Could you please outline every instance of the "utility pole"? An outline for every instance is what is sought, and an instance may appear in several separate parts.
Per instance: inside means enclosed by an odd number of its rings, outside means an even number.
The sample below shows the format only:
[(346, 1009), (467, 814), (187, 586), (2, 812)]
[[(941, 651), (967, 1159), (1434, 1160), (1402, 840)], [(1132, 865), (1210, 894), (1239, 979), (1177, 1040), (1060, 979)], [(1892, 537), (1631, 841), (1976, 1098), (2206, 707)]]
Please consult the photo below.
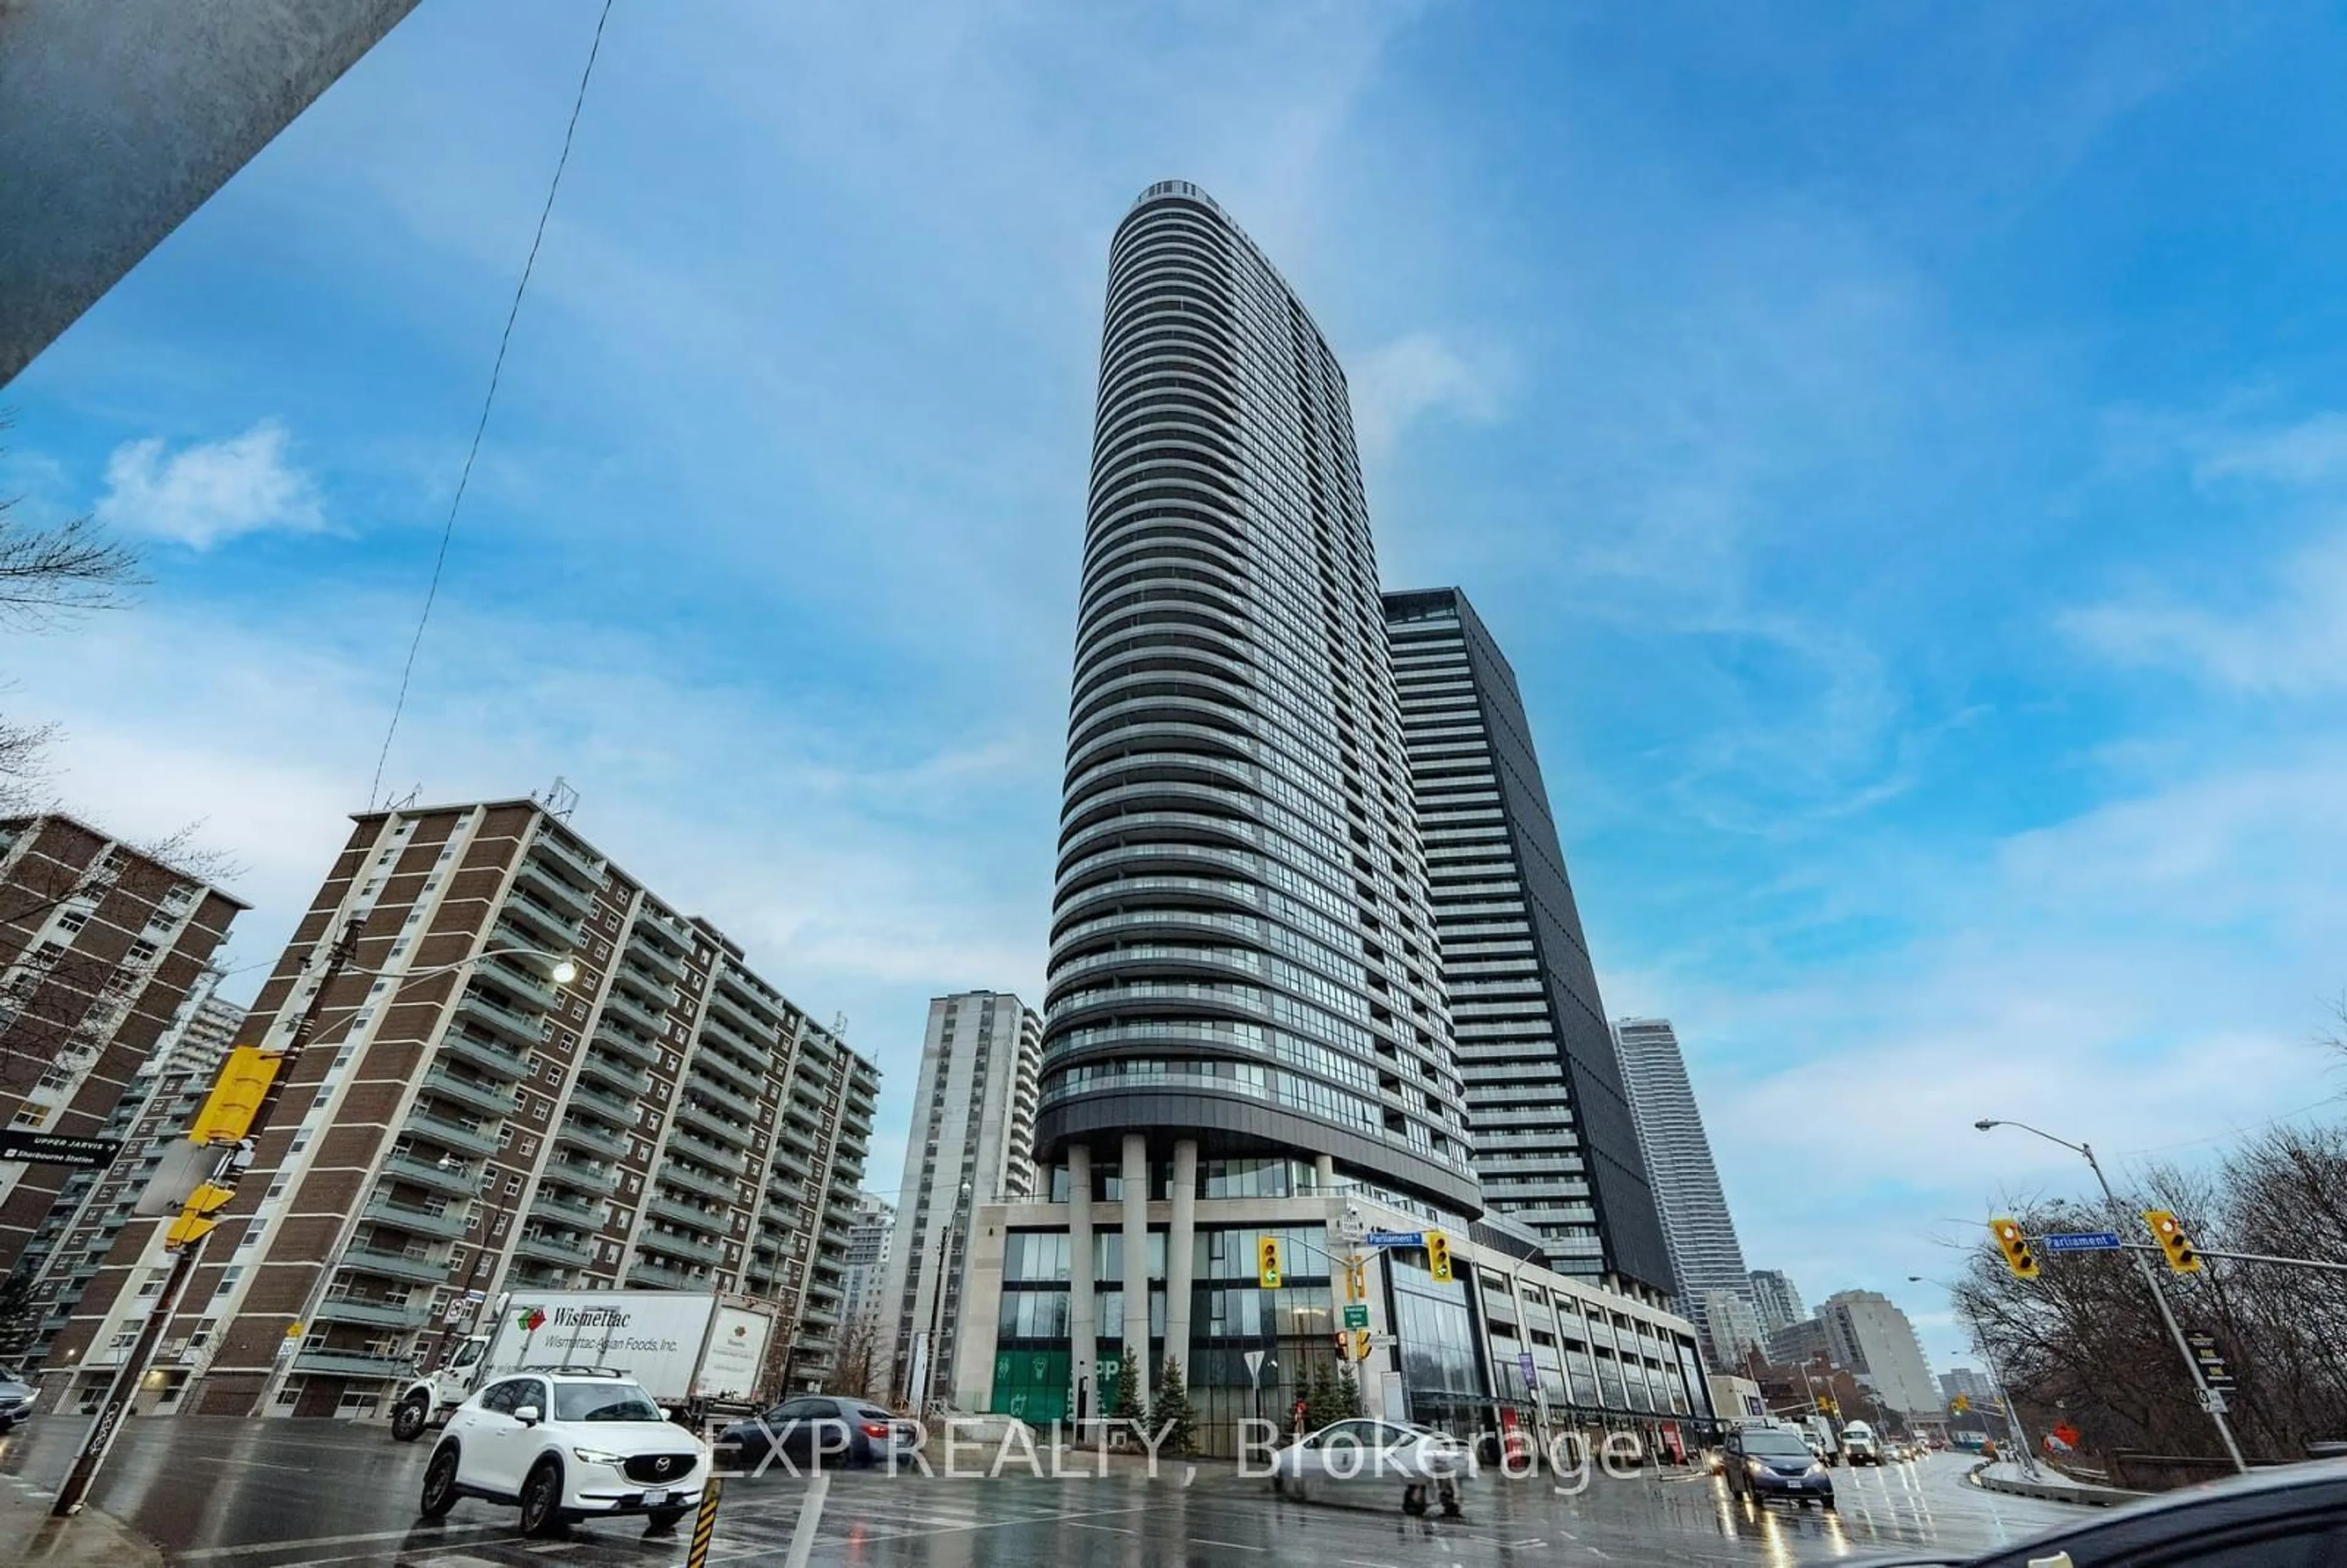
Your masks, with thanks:
[[(2159, 1277), (2142, 1253), (2129, 1249), (2135, 1265), (2153, 1296), (2161, 1318), (2188, 1370), (2188, 1377), (2238, 1471), (2247, 1473), (2249, 1466), (2229, 1422), (2221, 1394), (2210, 1389), (2202, 1378), (2198, 1363), (2171, 1308)], [(2125, 1229), (2128, 1220), (2089, 1144), (2082, 1143), (2079, 1147), (2100, 1184), (2115, 1228)]]
[(918, 1399), (914, 1410), (917, 1416), (924, 1413), (933, 1401), (942, 1361), (946, 1321), (945, 1295), (952, 1262), (956, 1237), (962, 1225), (964, 1213), (971, 1195), (970, 1183), (961, 1183), (956, 1204), (950, 1213), (947, 1227), (938, 1238), (937, 1271), (933, 1292), (931, 1324), (928, 1336), (927, 1353), (921, 1359)]
[(83, 1447), (57, 1494), (51, 1512), (60, 1519), (77, 1514), (132, 1407), (138, 1388), (201, 1255), (205, 1240), (215, 1223), (210, 1216), (229, 1203), (303, 1050), (313, 1036), (333, 984), (354, 958), (364, 918), (355, 915), (345, 926), (330, 952), (316, 989), (284, 1050), (274, 1058), (274, 1068), (237, 1141), (222, 1144), (210, 1179), (197, 1187), (169, 1230), (173, 1265), (112, 1385)]

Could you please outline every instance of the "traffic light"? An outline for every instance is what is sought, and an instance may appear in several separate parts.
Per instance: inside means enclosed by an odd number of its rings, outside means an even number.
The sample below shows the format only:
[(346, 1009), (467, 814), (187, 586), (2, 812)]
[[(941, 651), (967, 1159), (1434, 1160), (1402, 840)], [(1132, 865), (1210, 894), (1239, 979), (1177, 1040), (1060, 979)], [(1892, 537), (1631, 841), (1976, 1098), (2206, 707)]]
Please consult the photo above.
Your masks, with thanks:
[(1356, 1362), (1365, 1362), (1368, 1358), (1370, 1348), (1370, 1332), (1365, 1329), (1350, 1331), (1350, 1359)]
[(1266, 1235), (1259, 1236), (1257, 1245), (1257, 1276), (1259, 1287), (1266, 1290), (1281, 1288), (1282, 1272), (1278, 1240), (1276, 1236)]
[(2007, 1267), (2016, 1278), (2035, 1279), (2042, 1270), (2027, 1234), (2018, 1223), (2009, 1218), (1998, 1218), (1989, 1222), (1992, 1235), (2003, 1254)]
[(2191, 1240), (2174, 1214), (2164, 1210), (2146, 1210), (2142, 1215), (2162, 1250), (2170, 1269), (2178, 1273), (2200, 1272), (2203, 1268), (2203, 1262)]
[(236, 1195), (231, 1187), (208, 1181), (197, 1187), (186, 1202), (180, 1214), (167, 1230), (165, 1238), (167, 1249), (178, 1249), (207, 1235), (218, 1223), (210, 1216)]
[(189, 1128), (189, 1138), (195, 1143), (208, 1144), (238, 1143), (244, 1137), (283, 1060), (282, 1054), (266, 1053), (250, 1045), (233, 1048), (223, 1061), (207, 1098)]
[(1971, 1409), (1971, 1403), (1968, 1394), (1957, 1393), (1952, 1400), (1952, 1409), (1958, 1414), (1967, 1412)]
[(1452, 1262), (1447, 1235), (1440, 1230), (1428, 1230), (1424, 1234), (1430, 1272), (1434, 1283), (1449, 1284), (1453, 1280)]

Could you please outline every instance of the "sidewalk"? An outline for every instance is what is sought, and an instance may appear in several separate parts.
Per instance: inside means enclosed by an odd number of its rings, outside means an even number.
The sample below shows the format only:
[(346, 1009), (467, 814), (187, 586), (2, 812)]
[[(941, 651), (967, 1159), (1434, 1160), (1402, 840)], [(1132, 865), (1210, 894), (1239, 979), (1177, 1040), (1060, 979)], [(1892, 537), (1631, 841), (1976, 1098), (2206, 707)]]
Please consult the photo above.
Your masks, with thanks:
[(40, 1564), (51, 1568), (162, 1568), (162, 1553), (105, 1513), (87, 1507), (72, 1519), (57, 1520), (49, 1515), (50, 1498), (11, 1478), (0, 1489), (0, 1564)]
[(1969, 1476), (1973, 1484), (1987, 1491), (2088, 1506), (2109, 1506), (2139, 1499), (2147, 1494), (2071, 1480), (2041, 1463), (2034, 1480), (2025, 1474), (2017, 1461), (2002, 1460), (1976, 1465)]

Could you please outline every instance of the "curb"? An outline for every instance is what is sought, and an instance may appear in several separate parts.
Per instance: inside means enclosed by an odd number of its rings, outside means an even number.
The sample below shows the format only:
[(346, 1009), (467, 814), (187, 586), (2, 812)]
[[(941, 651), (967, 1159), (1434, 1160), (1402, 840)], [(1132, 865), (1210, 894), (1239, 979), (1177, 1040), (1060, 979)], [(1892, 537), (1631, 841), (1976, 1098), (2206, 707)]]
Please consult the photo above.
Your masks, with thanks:
[(89, 1506), (69, 1520), (49, 1515), (47, 1500), (20, 1482), (0, 1508), (0, 1564), (46, 1564), (60, 1568), (163, 1568), (162, 1552), (109, 1515)]
[(1983, 1461), (1969, 1471), (1968, 1481), (1977, 1489), (2006, 1494), (2089, 1507), (2108, 1507), (2137, 1500), (2149, 1494), (2108, 1488), (2088, 1488), (2074, 1483), (2033, 1482), (1987, 1475), (1992, 1461)]

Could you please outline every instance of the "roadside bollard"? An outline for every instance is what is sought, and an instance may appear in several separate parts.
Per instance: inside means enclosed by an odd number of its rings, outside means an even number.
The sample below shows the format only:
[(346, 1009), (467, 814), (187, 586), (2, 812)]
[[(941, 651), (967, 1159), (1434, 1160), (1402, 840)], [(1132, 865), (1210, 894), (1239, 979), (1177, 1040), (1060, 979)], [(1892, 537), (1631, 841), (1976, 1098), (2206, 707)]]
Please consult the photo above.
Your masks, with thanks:
[(714, 1524), (724, 1483), (713, 1474), (705, 1481), (686, 1562), (686, 1568), (704, 1568), (712, 1541)]

